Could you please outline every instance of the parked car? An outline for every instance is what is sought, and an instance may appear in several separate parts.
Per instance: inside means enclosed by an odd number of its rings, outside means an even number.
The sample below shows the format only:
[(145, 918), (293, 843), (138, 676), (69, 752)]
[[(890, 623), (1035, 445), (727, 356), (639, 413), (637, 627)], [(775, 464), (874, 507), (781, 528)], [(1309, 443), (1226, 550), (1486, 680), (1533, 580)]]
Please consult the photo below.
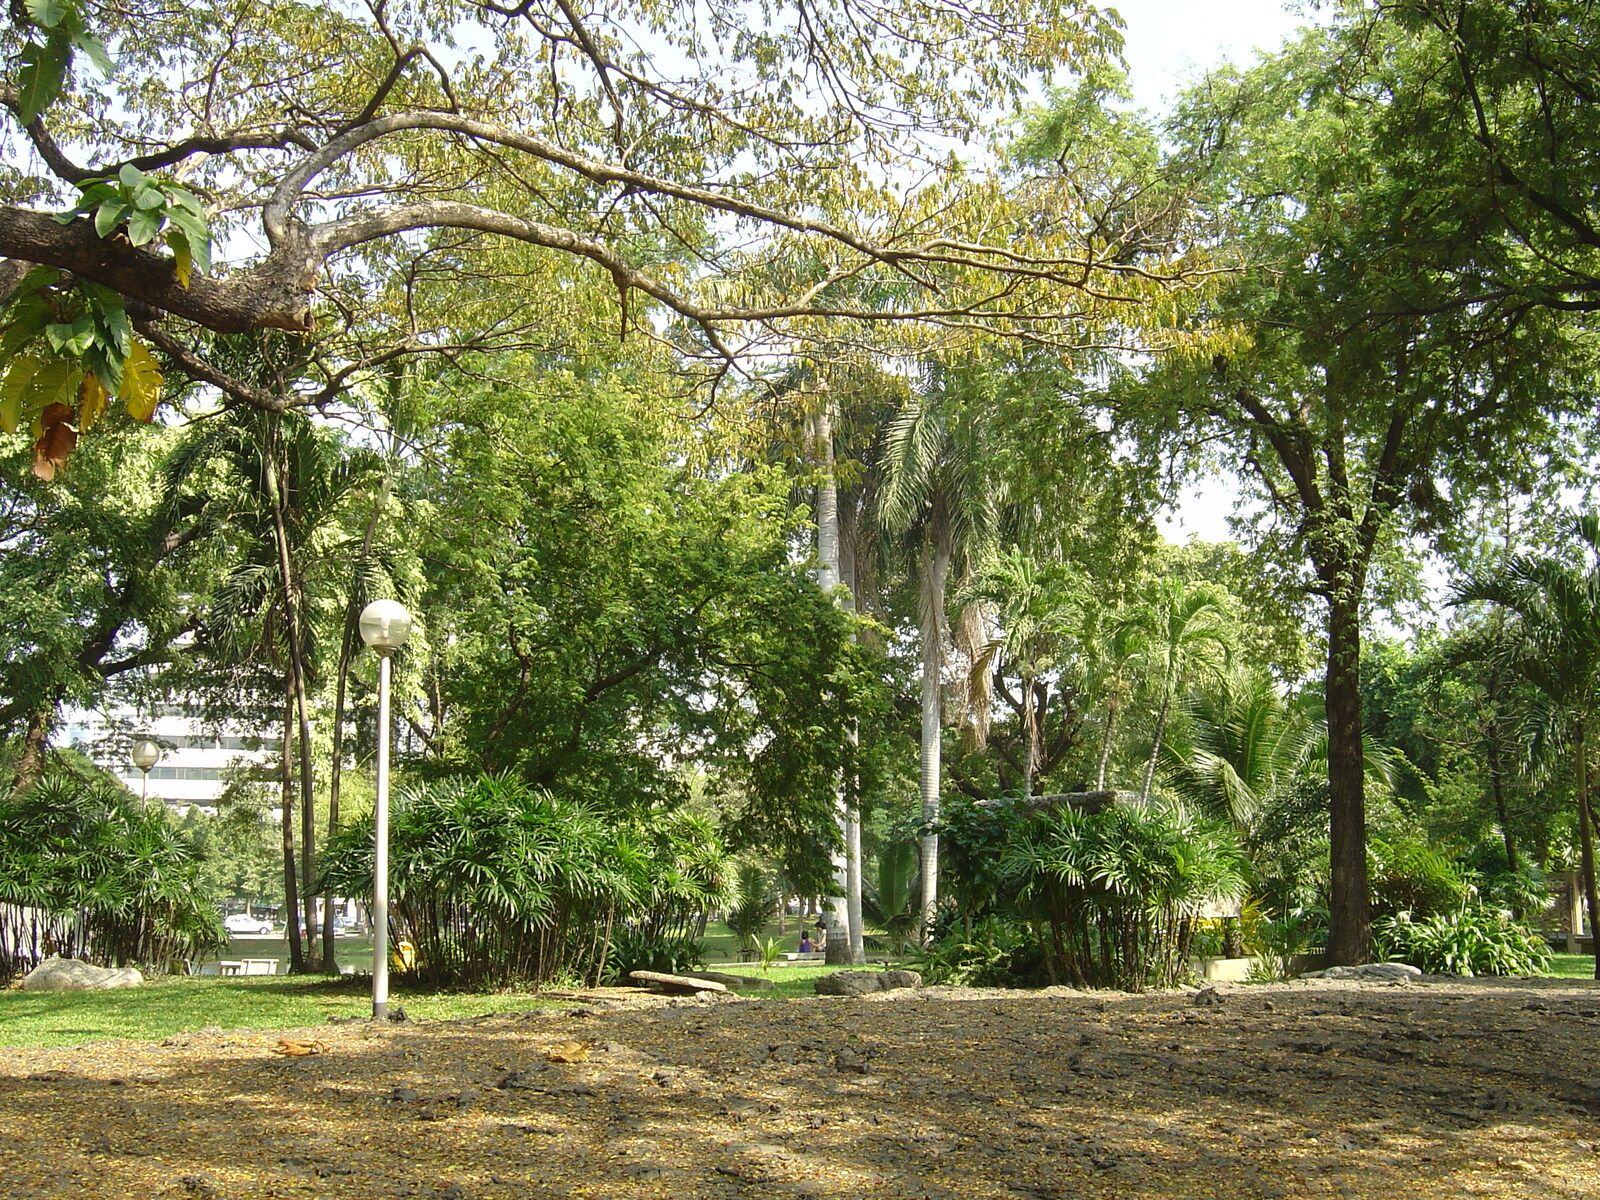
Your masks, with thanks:
[(223, 924), (226, 931), (232, 934), (244, 934), (267, 935), (273, 933), (274, 927), (270, 921), (256, 918), (246, 913), (231, 914), (223, 920)]

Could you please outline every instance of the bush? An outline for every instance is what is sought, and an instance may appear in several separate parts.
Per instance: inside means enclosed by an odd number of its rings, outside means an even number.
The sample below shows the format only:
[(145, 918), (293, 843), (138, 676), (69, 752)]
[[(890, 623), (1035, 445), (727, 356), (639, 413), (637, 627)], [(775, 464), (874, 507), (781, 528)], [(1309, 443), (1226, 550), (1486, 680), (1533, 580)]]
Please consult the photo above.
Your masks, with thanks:
[(1466, 873), (1462, 866), (1413, 837), (1403, 837), (1387, 841), (1377, 838), (1370, 840), (1368, 855), (1370, 883), (1374, 912), (1380, 916), (1406, 912), (1417, 918), (1459, 911), (1470, 893)]
[(1474, 904), (1451, 914), (1438, 914), (1415, 921), (1402, 913), (1374, 923), (1375, 945), (1389, 958), (1406, 962), (1426, 972), (1463, 975), (1516, 976), (1546, 974), (1551, 964), (1551, 953), (1543, 938), (1535, 931), (1484, 906)]
[(758, 947), (758, 940), (777, 908), (777, 897), (764, 871), (757, 867), (747, 866), (740, 871), (737, 899), (728, 912), (725, 923), (738, 938), (740, 951), (755, 952)]
[(1184, 808), (1113, 806), (1093, 814), (1064, 809), (1044, 815), (1018, 840), (1007, 860), (1008, 873), (1017, 884), (1022, 910), (1048, 930), (1047, 968), (1075, 985), (1138, 991), (1148, 986), (1171, 987), (1187, 972), (1193, 926), (1201, 909), (1213, 899), (1240, 897), (1245, 885), (1245, 858), (1232, 829), (1220, 822), (1198, 818)]
[(921, 973), (925, 984), (985, 987), (1026, 987), (1043, 986), (1051, 982), (1042, 941), (1032, 930), (996, 916), (989, 916), (973, 925), (970, 933), (958, 927), (949, 928), (908, 964)]
[(27, 969), (51, 952), (108, 965), (140, 965), (148, 970), (168, 971), (226, 942), (217, 913), (218, 896), (202, 882), (201, 856), (185, 835), (167, 826), (164, 805), (144, 806), (117, 780), (58, 769), (21, 794), (0, 798), (0, 980)]
[(603, 976), (603, 982), (614, 985), (627, 985), (631, 971), (644, 970), (667, 974), (678, 974), (705, 966), (705, 946), (691, 936), (675, 936), (663, 935), (644, 928), (629, 927), (614, 932)]

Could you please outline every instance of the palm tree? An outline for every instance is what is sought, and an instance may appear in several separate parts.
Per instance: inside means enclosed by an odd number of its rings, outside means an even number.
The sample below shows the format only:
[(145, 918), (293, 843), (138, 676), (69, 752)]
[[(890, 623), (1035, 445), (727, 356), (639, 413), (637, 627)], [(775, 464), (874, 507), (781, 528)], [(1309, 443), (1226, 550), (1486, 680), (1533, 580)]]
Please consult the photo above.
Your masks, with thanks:
[(938, 899), (938, 838), (936, 827), (940, 812), (942, 712), (941, 694), (948, 628), (945, 609), (952, 565), (964, 570), (980, 557), (996, 523), (1001, 500), (983, 467), (986, 411), (981, 403), (948, 368), (930, 367), (920, 389), (912, 391), (888, 426), (878, 457), (880, 479), (877, 518), (880, 529), (911, 558), (918, 584), (918, 619), (922, 660), (919, 789), (923, 827), (921, 842), (921, 934), (925, 938), (933, 925)]
[[(1596, 890), (1593, 810), (1589, 796), (1588, 750), (1595, 714), (1600, 708), (1600, 516), (1585, 513), (1575, 518), (1571, 526), (1586, 562), (1580, 566), (1557, 555), (1515, 555), (1496, 570), (1471, 577), (1456, 591), (1455, 603), (1487, 602), (1504, 610), (1511, 616), (1486, 652), (1491, 661), (1521, 675), (1538, 689), (1544, 701), (1529, 708), (1529, 725), (1537, 735), (1529, 740), (1534, 749), (1564, 743), (1570, 746), (1574, 767), (1584, 892), (1591, 930), (1600, 930), (1600, 901)], [(1596, 945), (1595, 978), (1600, 979), (1600, 946)]]
[(1157, 582), (1119, 627), (1116, 634), (1119, 654), (1133, 661), (1157, 703), (1150, 755), (1146, 762), (1140, 792), (1141, 801), (1148, 800), (1171, 709), (1183, 691), (1201, 679), (1218, 677), (1230, 658), (1232, 623), (1226, 591), (1209, 584), (1188, 584), (1170, 576)]

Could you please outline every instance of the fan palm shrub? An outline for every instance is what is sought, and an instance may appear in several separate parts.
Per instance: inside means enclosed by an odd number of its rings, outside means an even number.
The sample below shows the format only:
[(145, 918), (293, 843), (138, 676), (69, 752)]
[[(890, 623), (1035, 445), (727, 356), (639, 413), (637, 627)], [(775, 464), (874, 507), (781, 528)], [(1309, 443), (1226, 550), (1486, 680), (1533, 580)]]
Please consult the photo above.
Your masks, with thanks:
[[(396, 804), (390, 826), (391, 916), (396, 937), (404, 936), (417, 947), (417, 975), (429, 983), (470, 987), (537, 985), (570, 978), (596, 983), (605, 976), (610, 945), (625, 927), (644, 939), (683, 939), (726, 894), (726, 855), (703, 819), (668, 813), (622, 822), (607, 821), (593, 809), (508, 777), (485, 776), (437, 781), (405, 793)], [(340, 895), (371, 896), (373, 879), (371, 816), (342, 829), (327, 851), (322, 884)]]
[(1179, 806), (1111, 806), (1095, 814), (1064, 808), (1039, 816), (1014, 842), (1006, 863), (1023, 911), (1029, 913), (1045, 932), (1048, 969), (1078, 987), (1106, 987), (1132, 991), (1175, 985), (1186, 970), (1194, 922), (1211, 901), (1238, 898), (1244, 891), (1246, 862), (1235, 833), (1223, 823), (1199, 817)]
[(64, 770), (51, 772), (23, 792), (0, 799), (0, 977), (8, 978), (52, 953), (105, 965), (135, 965), (162, 973), (223, 944), (216, 894), (204, 884), (200, 852), (181, 831), (168, 828), (162, 806), (145, 807), (117, 781), (102, 775), (86, 776)]

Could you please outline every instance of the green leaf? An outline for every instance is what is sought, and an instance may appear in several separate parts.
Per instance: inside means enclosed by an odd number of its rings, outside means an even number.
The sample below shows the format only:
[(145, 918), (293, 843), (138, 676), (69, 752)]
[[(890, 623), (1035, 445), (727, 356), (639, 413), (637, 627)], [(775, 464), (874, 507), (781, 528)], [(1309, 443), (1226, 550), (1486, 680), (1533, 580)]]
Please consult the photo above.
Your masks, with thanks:
[(100, 206), (95, 212), (94, 223), (97, 236), (105, 238), (119, 226), (129, 211), (129, 206), (121, 198), (108, 201)]
[(145, 174), (130, 164), (124, 164), (120, 169), (117, 177), (123, 188), (130, 192), (135, 191), (144, 184), (146, 178)]
[(24, 396), (26, 410), (35, 413), (41, 412), (52, 403), (71, 404), (75, 398), (68, 393), (77, 389), (82, 377), (82, 370), (70, 359), (44, 360), (29, 380)]
[(82, 314), (70, 324), (61, 323), (46, 325), (44, 332), (47, 340), (56, 353), (74, 357), (82, 355), (94, 341), (95, 331), (93, 318), (88, 314)]
[(18, 73), (18, 118), (25, 126), (33, 121), (58, 98), (64, 82), (66, 69), (70, 59), (70, 45), (64, 37), (52, 35), (42, 47), (30, 41), (24, 46), (20, 56), (22, 66)]
[[(202, 272), (208, 272), (210, 268), (210, 248), (211, 242), (208, 224), (184, 211), (169, 211), (167, 215), (172, 225), (181, 231), (194, 262), (194, 266)], [(173, 234), (170, 228), (168, 234), (169, 242)]]
[(135, 190), (132, 200), (135, 208), (142, 209), (161, 209), (166, 207), (168, 199), (162, 188), (152, 182), (147, 181)]
[(103, 43), (95, 36), (86, 32), (78, 32), (71, 35), (70, 40), (72, 45), (83, 53), (91, 62), (102, 77), (108, 77), (112, 71), (113, 63)]
[(14, 358), (0, 383), (0, 428), (9, 433), (16, 433), (23, 423), (22, 397), (26, 394), (35, 375), (45, 364), (43, 359), (25, 355)]
[(142, 246), (151, 241), (160, 229), (164, 218), (161, 210), (147, 209), (134, 209), (128, 227), (128, 236), (131, 243), (136, 246)]
[(72, 6), (64, 0), (25, 0), (25, 7), (29, 17), (37, 25), (46, 30), (59, 28), (71, 11)]

